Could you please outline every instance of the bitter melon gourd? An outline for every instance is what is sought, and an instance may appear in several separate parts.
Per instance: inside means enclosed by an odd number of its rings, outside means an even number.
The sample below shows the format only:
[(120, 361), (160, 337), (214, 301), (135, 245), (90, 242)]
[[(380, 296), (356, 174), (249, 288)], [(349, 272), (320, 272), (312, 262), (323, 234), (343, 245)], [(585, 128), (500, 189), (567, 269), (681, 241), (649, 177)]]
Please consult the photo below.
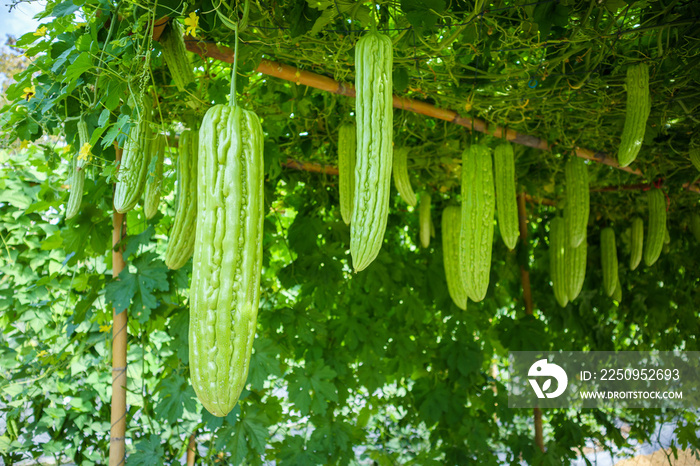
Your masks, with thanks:
[(495, 200), (491, 153), (490, 147), (476, 143), (465, 150), (462, 159), (462, 177), (461, 181), (462, 201), (462, 215), (461, 248), (462, 260), (466, 267), (467, 283), (467, 289), (469, 298), (476, 302), (481, 301), (485, 296), (489, 285), (493, 235), (493, 222), (495, 207)]
[(354, 124), (344, 124), (339, 127), (338, 150), (339, 192), (341, 217), (346, 224), (350, 224), (352, 216), (354, 185), (355, 168), (356, 146), (356, 129)]
[(448, 290), (449, 294), (456, 305), (465, 311), (467, 307), (466, 270), (460, 260), (460, 243), (461, 219), (461, 207), (457, 206), (448, 206), (443, 210), (442, 217), (442, 241), (444, 266)]
[(585, 278), (586, 271), (587, 249), (587, 242), (585, 239), (577, 247), (573, 248), (569, 244), (565, 244), (565, 254), (567, 293), (568, 300), (571, 301), (575, 300), (581, 292)]
[(566, 190), (566, 208), (564, 214), (566, 224), (568, 240), (568, 246), (575, 248), (579, 246), (585, 239), (587, 235), (587, 227), (589, 215), (589, 187), (587, 166), (584, 160), (578, 157), (570, 157), (565, 166)]
[(561, 307), (565, 307), (568, 302), (566, 256), (565, 257), (567, 237), (565, 223), (563, 217), (555, 217), (550, 223), (549, 251), (550, 265), (550, 277), (552, 282), (555, 299)]
[(630, 260), (630, 270), (634, 270), (637, 268), (641, 261), (643, 253), (643, 245), (644, 229), (643, 220), (639, 217), (635, 216), (632, 220), (631, 231), (631, 241), (630, 245), (631, 249)]
[(186, 51), (184, 40), (182, 27), (179, 22), (173, 20), (165, 30), (162, 35), (160, 41), (163, 51), (163, 56), (167, 65), (173, 80), (179, 91), (184, 91), (189, 84), (195, 81), (193, 69)]
[(71, 166), (69, 199), (66, 205), (66, 219), (73, 218), (79, 211), (82, 200), (84, 187), (85, 172), (84, 168), (86, 160), (80, 157), (80, 149), (89, 141), (86, 122), (82, 118), (78, 124), (78, 133), (79, 147), (77, 153), (74, 154)]
[(618, 281), (618, 263), (614, 229), (610, 227), (606, 227), (601, 232), (600, 240), (601, 244), (601, 260), (603, 280), (603, 288), (607, 296), (612, 296)]
[(183, 266), (193, 254), (197, 215), (197, 170), (199, 135), (197, 131), (185, 130), (180, 136), (178, 151), (177, 172), (177, 206), (172, 229), (170, 234), (165, 256), (165, 265), (171, 269), (177, 269)]
[(699, 243), (700, 241), (700, 214), (694, 213), (693, 213), (690, 218), (690, 228), (695, 238)]
[(653, 189), (647, 192), (649, 218), (647, 236), (644, 251), (644, 261), (647, 266), (651, 266), (656, 262), (660, 255), (663, 247), (664, 236), (666, 227), (666, 200), (663, 192), (659, 189)]
[(431, 195), (426, 192), (421, 195), (419, 210), (419, 234), (421, 246), (425, 248), (429, 247), (431, 235), (430, 233), (432, 220), (431, 217)]
[(515, 166), (512, 146), (508, 143), (503, 143), (496, 147), (494, 154), (495, 188), (496, 195), (498, 222), (500, 233), (503, 240), (507, 247), (512, 251), (515, 247), (519, 234), (518, 213), (515, 180)]
[(199, 399), (208, 411), (217, 416), (224, 416), (235, 406), (246, 381), (255, 333), (260, 291), (260, 276), (262, 263), (263, 201), (263, 133), (258, 117), (252, 112), (244, 110), (237, 106), (217, 105), (208, 110), (201, 124), (199, 145), (197, 219), (192, 281), (190, 295), (189, 355), (192, 384)]
[(649, 72), (648, 67), (644, 62), (630, 66), (627, 71), (626, 82), (627, 99), (625, 121), (621, 141), (618, 152), (618, 163), (624, 168), (634, 161), (639, 152), (643, 142), (647, 120), (651, 109), (651, 100), (649, 88)]
[(153, 137), (153, 133), (150, 122), (152, 110), (152, 102), (149, 96), (144, 96), (139, 107), (140, 113), (138, 118), (131, 128), (123, 151), (118, 173), (114, 197), (114, 207), (117, 212), (124, 213), (132, 209), (143, 194), (150, 161), (150, 152), (145, 150)]
[(410, 183), (407, 165), (407, 159), (409, 148), (405, 147), (402, 147), (394, 150), (393, 165), (393, 172), (394, 184), (402, 199), (410, 206), (415, 207), (417, 200), (414, 192)]
[(388, 217), (392, 164), (393, 116), (392, 73), (393, 61), (391, 40), (386, 36), (374, 31), (365, 35), (357, 42), (355, 59), (356, 73), (356, 105), (357, 143), (355, 179), (355, 187), (351, 225), (350, 249), (355, 272), (365, 269), (376, 257), (381, 249)]
[(150, 143), (148, 149), (150, 153), (151, 162), (155, 161), (154, 172), (151, 176), (147, 176), (147, 180), (144, 197), (144, 213), (148, 219), (152, 218), (158, 212), (158, 206), (160, 202), (163, 177), (163, 165), (165, 156), (165, 152), (167, 143), (165, 135), (159, 133)]

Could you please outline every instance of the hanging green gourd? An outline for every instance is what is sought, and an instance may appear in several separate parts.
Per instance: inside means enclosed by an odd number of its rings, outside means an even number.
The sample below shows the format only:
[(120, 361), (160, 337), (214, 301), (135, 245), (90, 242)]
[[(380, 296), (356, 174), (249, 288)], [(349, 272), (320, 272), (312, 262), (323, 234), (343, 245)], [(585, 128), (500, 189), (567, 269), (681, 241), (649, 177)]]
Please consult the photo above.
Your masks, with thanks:
[(393, 57), (392, 52), (392, 43), (389, 37), (373, 30), (357, 41), (355, 58), (356, 76), (355, 80), (356, 99), (357, 150), (356, 154), (355, 187), (351, 225), (350, 248), (354, 270), (358, 272), (366, 268), (377, 256), (381, 248), (388, 220), (390, 187), (392, 170), (393, 113), (392, 78)]
[(191, 368), (191, 380), (197, 396), (207, 410), (216, 416), (225, 416), (236, 404), (247, 378), (256, 326), (260, 292), (260, 279), (262, 263), (262, 240), (264, 212), (263, 193), (263, 134), (260, 122), (256, 114), (237, 105), (235, 87), (238, 51), (238, 31), (237, 28), (229, 105), (215, 105), (206, 112), (200, 128), (197, 177), (198, 191), (196, 233), (190, 301), (189, 356)]

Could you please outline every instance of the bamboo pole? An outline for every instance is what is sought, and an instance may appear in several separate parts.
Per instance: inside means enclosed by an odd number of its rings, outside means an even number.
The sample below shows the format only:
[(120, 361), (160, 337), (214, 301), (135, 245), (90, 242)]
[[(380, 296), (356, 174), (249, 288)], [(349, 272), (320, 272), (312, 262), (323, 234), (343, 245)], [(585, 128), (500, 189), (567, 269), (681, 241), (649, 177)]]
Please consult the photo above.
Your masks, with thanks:
[[(520, 247), (527, 248), (527, 218), (526, 201), (527, 193), (521, 192), (518, 196), (518, 209), (519, 227), (521, 243)], [(529, 273), (528, 269), (523, 265), (520, 266), (522, 289), (523, 287), (523, 298), (525, 306), (526, 314), (532, 315), (534, 310), (533, 305)], [(543, 452), (545, 451), (544, 446), (542, 419), (542, 413), (539, 407), (534, 407), (535, 442), (539, 449)]]
[[(127, 362), (126, 358), (127, 348), (127, 309), (118, 314), (113, 308), (112, 345), (112, 388), (109, 466), (117, 466), (125, 463), (126, 456), (125, 447), (126, 421), (126, 372)], [(113, 267), (112, 272), (113, 278), (117, 278), (126, 265), (123, 256), (121, 247), (117, 247), (125, 234), (126, 220), (125, 216), (115, 210), (113, 214), (112, 257)], [(118, 164), (121, 159), (122, 149), (116, 147), (116, 160)]]
[(196, 431), (190, 435), (187, 449), (186, 466), (194, 466), (196, 457)]

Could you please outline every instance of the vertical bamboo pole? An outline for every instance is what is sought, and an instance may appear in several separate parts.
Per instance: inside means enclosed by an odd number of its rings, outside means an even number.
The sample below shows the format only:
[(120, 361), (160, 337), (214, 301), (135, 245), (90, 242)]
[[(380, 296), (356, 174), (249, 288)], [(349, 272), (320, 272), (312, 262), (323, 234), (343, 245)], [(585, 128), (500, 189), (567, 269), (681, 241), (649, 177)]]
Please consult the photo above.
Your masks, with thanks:
[(194, 466), (196, 457), (196, 431), (194, 431), (189, 438), (187, 450), (186, 465), (189, 466)]
[[(526, 194), (522, 191), (518, 196), (518, 205), (519, 227), (521, 242), (521, 247), (527, 248), (527, 222), (526, 199)], [(527, 314), (532, 316), (533, 310), (533, 306), (530, 282), (529, 271), (525, 266), (521, 265), (520, 269), (523, 292), (523, 298)], [(542, 413), (539, 407), (534, 407), (534, 413), (535, 435), (535, 443), (542, 452), (545, 452), (544, 445), (542, 423)]]
[[(126, 371), (127, 363), (126, 359), (127, 349), (127, 309), (118, 314), (113, 308), (113, 323), (112, 330), (113, 334), (112, 357), (112, 391), (111, 414), (110, 445), (109, 466), (116, 466), (125, 464), (126, 455), (125, 450), (126, 416)], [(124, 268), (125, 264), (121, 248), (116, 247), (125, 233), (125, 215), (115, 211), (113, 213), (112, 257), (113, 267), (113, 277), (117, 277)], [(116, 147), (116, 162), (121, 162), (122, 149)]]

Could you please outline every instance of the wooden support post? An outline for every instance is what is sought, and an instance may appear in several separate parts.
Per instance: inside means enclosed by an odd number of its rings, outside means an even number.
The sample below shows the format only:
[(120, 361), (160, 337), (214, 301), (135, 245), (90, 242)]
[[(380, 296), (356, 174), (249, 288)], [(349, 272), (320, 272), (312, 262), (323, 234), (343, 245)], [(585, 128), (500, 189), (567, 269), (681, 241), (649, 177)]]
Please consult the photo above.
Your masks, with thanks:
[[(109, 466), (117, 466), (125, 464), (126, 455), (125, 448), (126, 424), (126, 387), (127, 379), (126, 375), (127, 361), (127, 310), (117, 314), (113, 308), (112, 343), (112, 389)], [(113, 216), (112, 256), (113, 267), (112, 272), (115, 279), (126, 266), (120, 246), (116, 247), (125, 234), (126, 221), (124, 215), (114, 211)], [(116, 152), (117, 163), (121, 161), (122, 150), (117, 147)]]
[(187, 455), (186, 466), (194, 466), (196, 457), (196, 430), (190, 435), (187, 450)]
[[(519, 227), (521, 243), (520, 247), (527, 248), (527, 220), (526, 199), (528, 195), (522, 191), (518, 196), (518, 205)], [(529, 271), (525, 266), (521, 265), (520, 269), (523, 292), (523, 298), (527, 315), (533, 315), (533, 305), (530, 282)], [(542, 413), (539, 407), (534, 407), (535, 442), (539, 449), (543, 452), (545, 451), (544, 444), (542, 422)]]

